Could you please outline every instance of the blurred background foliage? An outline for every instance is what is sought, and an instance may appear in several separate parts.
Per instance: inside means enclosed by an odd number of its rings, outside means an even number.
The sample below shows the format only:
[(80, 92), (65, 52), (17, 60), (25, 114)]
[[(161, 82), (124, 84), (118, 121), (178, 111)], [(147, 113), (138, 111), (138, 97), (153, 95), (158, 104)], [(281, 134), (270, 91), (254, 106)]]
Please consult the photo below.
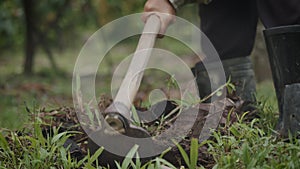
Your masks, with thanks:
[[(77, 30), (71, 25), (75, 25), (74, 21), (83, 23), (91, 20), (91, 15), (80, 15), (79, 11), (80, 12), (84, 12), (89, 4), (85, 3), (81, 1), (72, 1), (72, 3), (67, 0), (58, 0), (36, 1), (9, 0), (5, 0), (0, 2), (1, 14), (1, 46), (3, 50), (4, 46), (7, 49), (16, 48), (20, 48), (24, 42), (26, 31), (25, 27), (26, 23), (24, 8), (25, 4), (30, 8), (32, 14), (31, 16), (35, 26), (38, 30), (42, 32), (46, 32), (47, 42), (50, 45), (54, 47), (58, 47), (57, 39), (59, 39), (58, 42), (62, 42), (61, 32), (63, 31), (65, 37)], [(77, 13), (76, 20), (72, 17)]]
[[(81, 46), (90, 35), (100, 27), (113, 20), (126, 15), (143, 11), (143, 6), (146, 0), (133, 1), (111, 0), (45, 0), (41, 1), (25, 0), (1, 0), (0, 4), (0, 58), (5, 57), (4, 52), (19, 51), (19, 54), (23, 54), (23, 62), (21, 66), (24, 73), (32, 74), (35, 61), (35, 55), (38, 49), (45, 53), (54, 69), (57, 69), (57, 64), (55, 60), (56, 52), (62, 52), (68, 49), (75, 49)], [(261, 31), (264, 28), (260, 25), (258, 28), (258, 39), (254, 50), (253, 57), (256, 67), (256, 72), (258, 75), (257, 81), (262, 81), (265, 79), (270, 79), (270, 72), (268, 66), (266, 67), (265, 62), (267, 62), (266, 54)], [(197, 15), (197, 5), (191, 4), (178, 11), (178, 15), (188, 20), (198, 26), (200, 21)]]
[[(101, 26), (115, 19), (125, 15), (143, 11), (142, 10), (145, 1), (132, 1), (110, 0), (45, 0), (41, 1), (27, 0), (2, 0), (0, 3), (0, 36), (1, 34), (0, 45), (1, 53), (14, 50), (24, 50), (24, 55), (25, 59), (24, 64), (24, 72), (29, 74), (33, 73), (32, 69), (36, 50), (40, 48), (46, 53), (54, 66), (53, 50), (57, 50), (61, 51), (71, 47), (82, 45), (83, 41), (77, 40), (78, 37), (87, 36), (86, 33), (90, 30), (95, 30)], [(26, 59), (32, 60), (30, 64), (26, 68)]]
[(53, 47), (67, 47), (68, 42), (72, 41), (74, 35), (76, 35), (84, 29), (94, 29), (105, 24), (110, 21), (124, 15), (141, 12), (145, 1), (132, 1), (110, 0), (48, 0), (39, 1), (25, 0), (2, 0), (0, 3), (0, 36), (1, 34), (0, 44), (1, 50), (8, 49), (6, 50), (20, 48), (24, 43), (26, 19), (25, 18), (26, 13), (24, 11), (25, 6), (29, 7), (32, 14), (31, 16), (37, 29), (46, 34), (47, 39), (47, 43)]

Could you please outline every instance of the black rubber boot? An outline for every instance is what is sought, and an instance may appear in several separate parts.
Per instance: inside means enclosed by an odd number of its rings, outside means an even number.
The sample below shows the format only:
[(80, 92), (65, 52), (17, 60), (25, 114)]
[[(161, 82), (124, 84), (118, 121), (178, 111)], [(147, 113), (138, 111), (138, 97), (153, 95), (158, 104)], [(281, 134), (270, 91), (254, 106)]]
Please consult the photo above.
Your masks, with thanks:
[[(227, 81), (230, 77), (231, 78), (231, 82), (235, 85), (236, 88), (235, 95), (239, 97), (243, 100), (247, 102), (254, 102), (255, 100), (254, 94), (255, 94), (256, 89), (256, 85), (255, 81), (254, 74), (250, 57), (249, 56), (247, 57), (242, 57), (230, 59), (223, 60), (222, 62), (226, 77)], [(199, 90), (200, 97), (202, 98), (212, 93), (211, 88), (211, 82), (213, 83), (213, 79), (212, 81), (209, 80), (208, 74), (202, 62), (198, 62), (192, 70), (196, 78), (197, 83)], [(214, 63), (210, 63), (208, 64), (212, 64), (208, 66), (214, 65)]]
[(298, 84), (286, 85), (283, 98), (284, 98), (284, 102), (283, 109), (284, 114), (282, 118), (282, 124), (284, 124), (285, 125), (281, 128), (280, 133), (284, 136), (288, 136), (288, 134), (289, 130), (292, 134), (297, 134), (295, 133), (300, 132), (300, 124), (299, 126), (300, 118), (300, 83), (296, 83)]
[(280, 114), (278, 123), (277, 128), (282, 135), (288, 135), (288, 131), (293, 133), (299, 132), (300, 114), (299, 85), (300, 81), (300, 25), (289, 26), (279, 27), (268, 29), (264, 31), (265, 40), (269, 56), (270, 64), (272, 70), (273, 80), (276, 92)]

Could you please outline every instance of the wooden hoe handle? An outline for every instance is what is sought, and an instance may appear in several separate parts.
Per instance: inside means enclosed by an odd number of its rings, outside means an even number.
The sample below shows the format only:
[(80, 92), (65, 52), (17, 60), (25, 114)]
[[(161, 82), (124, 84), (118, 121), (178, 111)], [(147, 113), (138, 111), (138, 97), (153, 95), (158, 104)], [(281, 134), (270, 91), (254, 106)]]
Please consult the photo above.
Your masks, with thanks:
[[(150, 15), (146, 22), (144, 27), (143, 32), (139, 40), (138, 45), (132, 59), (126, 74), (119, 89), (112, 105), (109, 106), (105, 111), (106, 114), (113, 113), (117, 113), (128, 119), (132, 118), (131, 117), (131, 111), (130, 111), (132, 103), (135, 97), (140, 86), (143, 75), (151, 54), (153, 46), (154, 46), (157, 35), (160, 29), (160, 19), (157, 15), (153, 14), (154, 15)], [(106, 119), (110, 124), (110, 120)], [(116, 122), (113, 120), (114, 124)]]

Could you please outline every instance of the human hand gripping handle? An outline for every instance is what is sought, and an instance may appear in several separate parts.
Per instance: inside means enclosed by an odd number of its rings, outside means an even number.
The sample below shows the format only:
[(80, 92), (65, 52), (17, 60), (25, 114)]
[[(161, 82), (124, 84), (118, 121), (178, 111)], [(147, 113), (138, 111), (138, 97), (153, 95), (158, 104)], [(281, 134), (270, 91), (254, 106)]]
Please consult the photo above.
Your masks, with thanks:
[(156, 14), (160, 17), (161, 21), (161, 26), (158, 37), (162, 38), (165, 33), (168, 26), (175, 21), (176, 17), (175, 18), (176, 10), (187, 4), (193, 3), (208, 4), (213, 0), (147, 0), (147, 1), (144, 6), (144, 13), (142, 17), (142, 20), (145, 22), (149, 16), (150, 15), (154, 13)]
[(142, 16), (142, 20), (145, 22), (150, 15), (155, 14), (158, 16), (159, 16), (160, 22), (161, 24), (158, 37), (163, 37), (165, 33), (168, 26), (175, 21), (175, 16), (176, 12), (175, 9), (168, 0), (148, 0), (145, 4), (144, 8), (144, 12)]

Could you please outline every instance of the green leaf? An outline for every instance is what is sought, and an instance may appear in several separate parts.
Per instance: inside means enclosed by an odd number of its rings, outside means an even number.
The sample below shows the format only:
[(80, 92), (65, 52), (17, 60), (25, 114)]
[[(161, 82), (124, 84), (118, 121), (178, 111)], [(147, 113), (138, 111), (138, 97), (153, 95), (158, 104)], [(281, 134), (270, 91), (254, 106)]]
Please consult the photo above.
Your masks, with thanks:
[(223, 93), (222, 90), (219, 90), (216, 92), (216, 96), (220, 97)]
[(156, 160), (155, 165), (156, 163), (156, 168), (162, 168), (161, 165), (160, 161), (158, 160)]
[(177, 168), (172, 164), (166, 160), (162, 158), (159, 158), (159, 157), (155, 159), (155, 161), (159, 161), (161, 165), (167, 166), (167, 167), (175, 169)]
[(59, 150), (60, 152), (60, 156), (62, 157), (59, 157), (63, 160), (61, 161), (67, 162), (68, 160), (67, 161), (67, 156), (66, 149), (63, 147), (62, 146)]
[(249, 114), (248, 110), (247, 112), (244, 112), (241, 117), (240, 120), (240, 122), (242, 122), (247, 114)]
[(45, 146), (46, 140), (43, 135), (42, 132), (42, 130), (39, 123), (35, 122), (34, 125), (34, 130), (35, 136), (38, 140), (41, 145)]
[(233, 135), (234, 136), (238, 138), (241, 136), (240, 132), (238, 130), (235, 126), (231, 126), (229, 129), (229, 130)]
[(173, 148), (169, 147), (161, 153), (159, 157), (162, 158), (163, 158), (164, 155), (169, 152), (169, 151)]
[(231, 116), (234, 111), (233, 107), (232, 109), (230, 109), (229, 113), (228, 113), (226, 121), (226, 125), (230, 125), (230, 122)]
[(89, 164), (91, 164), (98, 159), (98, 158), (103, 151), (104, 149), (104, 147), (100, 147), (91, 157), (88, 161)]
[(117, 169), (122, 169), (121, 164), (120, 166), (119, 162), (115, 161), (115, 163), (117, 167)]
[(132, 106), (131, 110), (132, 112), (133, 121), (136, 123), (134, 124), (140, 127), (141, 123), (141, 122), (137, 113), (137, 111), (135, 107), (136, 106)]
[(85, 163), (88, 159), (89, 155), (89, 151), (88, 150), (88, 155), (86, 156), (77, 163), (77, 166), (78, 168), (84, 164), (84, 161)]
[(197, 167), (198, 155), (198, 139), (192, 138), (191, 140), (190, 155), (190, 168), (193, 169)]
[(67, 134), (67, 132), (64, 132), (60, 133), (54, 136), (51, 140), (51, 144), (54, 144), (55, 143), (65, 135)]
[(3, 148), (5, 150), (9, 150), (9, 148), (10, 150), (9, 145), (5, 138), (0, 131), (0, 144), (1, 148)]
[(135, 167), (132, 168), (139, 169), (140, 169), (142, 164), (141, 163), (140, 157), (138, 153), (136, 153), (136, 159), (135, 164), (133, 164), (131, 165)]
[(179, 150), (181, 155), (183, 158), (185, 162), (189, 169), (191, 167), (189, 158), (187, 154), (180, 144), (176, 142), (173, 141)]
[(126, 169), (129, 168), (129, 165), (133, 158), (139, 147), (138, 145), (134, 145), (128, 153), (122, 163), (122, 169)]
[(150, 163), (147, 168), (148, 169), (155, 169), (155, 168), (154, 164)]
[(39, 152), (41, 156), (39, 157), (43, 160), (45, 159), (49, 156), (49, 152), (43, 148), (41, 147), (39, 150)]
[(249, 143), (243, 143), (242, 148), (241, 146), (242, 150), (242, 158), (246, 166), (250, 164), (249, 163), (251, 159), (249, 151), (250, 151), (248, 144)]

